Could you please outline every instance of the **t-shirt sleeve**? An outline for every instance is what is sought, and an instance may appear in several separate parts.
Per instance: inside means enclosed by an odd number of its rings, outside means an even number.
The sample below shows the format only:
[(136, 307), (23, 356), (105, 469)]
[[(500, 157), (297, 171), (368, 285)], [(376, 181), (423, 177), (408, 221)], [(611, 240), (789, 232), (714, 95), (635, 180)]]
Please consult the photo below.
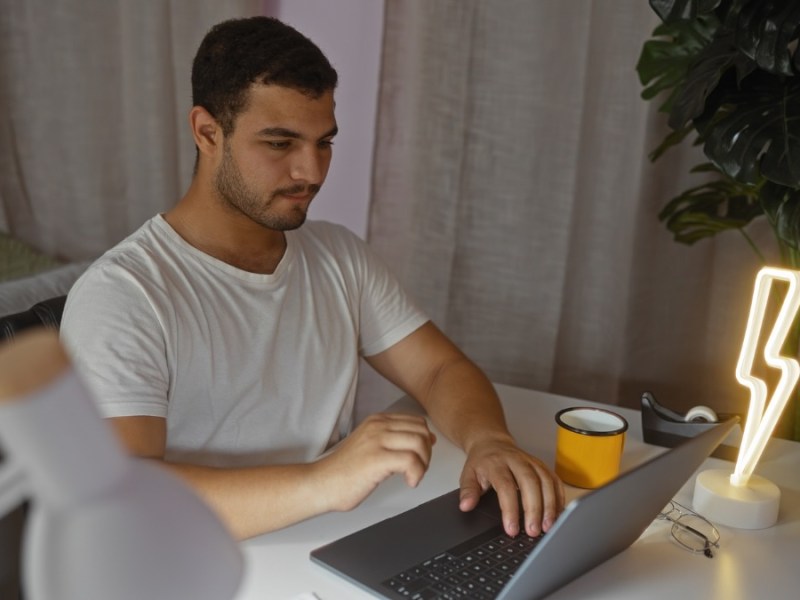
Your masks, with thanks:
[(429, 320), (425, 314), (416, 304), (384, 262), (373, 253), (365, 244), (360, 259), (362, 274), (362, 289), (360, 309), (360, 351), (363, 356), (371, 356), (386, 350), (412, 333)]
[(61, 337), (84, 380), (94, 395), (102, 415), (106, 417), (137, 416), (167, 417), (169, 379), (163, 330), (146, 292), (134, 276), (115, 264), (93, 265), (75, 284), (69, 292), (60, 328)]

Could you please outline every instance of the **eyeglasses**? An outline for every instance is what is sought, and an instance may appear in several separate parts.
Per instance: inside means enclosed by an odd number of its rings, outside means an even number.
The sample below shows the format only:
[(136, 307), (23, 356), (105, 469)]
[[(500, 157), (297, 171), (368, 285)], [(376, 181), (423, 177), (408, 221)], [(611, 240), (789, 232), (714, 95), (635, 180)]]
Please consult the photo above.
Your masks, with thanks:
[(713, 558), (713, 548), (719, 549), (720, 533), (713, 524), (705, 518), (684, 506), (673, 500), (668, 503), (657, 518), (672, 522), (671, 534), (672, 539), (686, 549), (694, 553), (702, 554), (709, 558)]

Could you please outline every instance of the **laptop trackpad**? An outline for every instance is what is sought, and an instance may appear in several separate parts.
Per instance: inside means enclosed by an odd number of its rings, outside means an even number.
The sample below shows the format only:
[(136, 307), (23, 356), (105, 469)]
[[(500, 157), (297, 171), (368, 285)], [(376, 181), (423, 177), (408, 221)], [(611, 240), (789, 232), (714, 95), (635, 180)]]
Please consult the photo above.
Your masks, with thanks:
[(312, 558), (323, 561), (329, 567), (339, 571), (346, 576), (377, 583), (427, 558), (442, 552), (461, 542), (501, 523), (499, 505), (495, 493), (491, 490), (484, 495), (475, 510), (466, 513), (458, 509), (460, 490), (456, 489), (417, 507), (312, 551)]

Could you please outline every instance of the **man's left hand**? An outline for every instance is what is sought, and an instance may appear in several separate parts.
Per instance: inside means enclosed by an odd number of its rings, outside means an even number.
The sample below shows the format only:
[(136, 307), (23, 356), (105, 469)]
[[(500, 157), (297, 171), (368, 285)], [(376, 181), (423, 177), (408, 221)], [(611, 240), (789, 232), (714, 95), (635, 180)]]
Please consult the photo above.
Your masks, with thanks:
[(482, 494), (491, 487), (496, 491), (501, 509), (506, 533), (513, 537), (520, 533), (520, 501), (524, 516), (524, 529), (526, 534), (535, 537), (549, 530), (564, 508), (565, 498), (563, 485), (559, 478), (546, 467), (543, 462), (520, 449), (511, 438), (496, 438), (476, 443), (470, 448), (460, 480), (460, 510), (469, 511), (476, 507)]

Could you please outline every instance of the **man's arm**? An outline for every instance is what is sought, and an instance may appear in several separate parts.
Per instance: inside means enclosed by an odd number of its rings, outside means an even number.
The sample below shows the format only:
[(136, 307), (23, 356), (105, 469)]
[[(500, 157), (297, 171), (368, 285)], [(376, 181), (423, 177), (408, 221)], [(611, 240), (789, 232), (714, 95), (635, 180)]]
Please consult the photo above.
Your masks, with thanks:
[[(261, 466), (242, 468), (218, 468), (172, 463), (163, 463), (185, 480), (215, 511), (226, 524), (234, 537), (242, 539), (284, 527), (324, 512), (350, 510), (366, 498), (381, 481), (396, 473), (403, 475), (410, 486), (416, 486), (427, 469), (435, 439), (423, 418), (409, 415), (390, 415), (382, 414), (368, 418), (332, 452), (315, 462), (306, 464)], [(164, 418), (139, 416), (109, 419), (130, 452), (139, 457), (163, 460), (166, 442), (166, 422)]]
[(432, 323), (428, 322), (413, 333), (385, 351), (366, 359), (376, 370), (421, 403), (439, 429), (466, 452), (467, 457), (461, 478), (461, 510), (471, 510), (477, 505), (480, 495), (492, 486), (497, 492), (503, 514), (506, 532), (512, 536), (519, 533), (519, 496), (524, 510), (526, 533), (533, 536), (548, 530), (564, 507), (564, 490), (560, 480), (540, 461), (521, 450), (508, 431), (500, 402), (492, 385), (480, 369), (471, 361)]

